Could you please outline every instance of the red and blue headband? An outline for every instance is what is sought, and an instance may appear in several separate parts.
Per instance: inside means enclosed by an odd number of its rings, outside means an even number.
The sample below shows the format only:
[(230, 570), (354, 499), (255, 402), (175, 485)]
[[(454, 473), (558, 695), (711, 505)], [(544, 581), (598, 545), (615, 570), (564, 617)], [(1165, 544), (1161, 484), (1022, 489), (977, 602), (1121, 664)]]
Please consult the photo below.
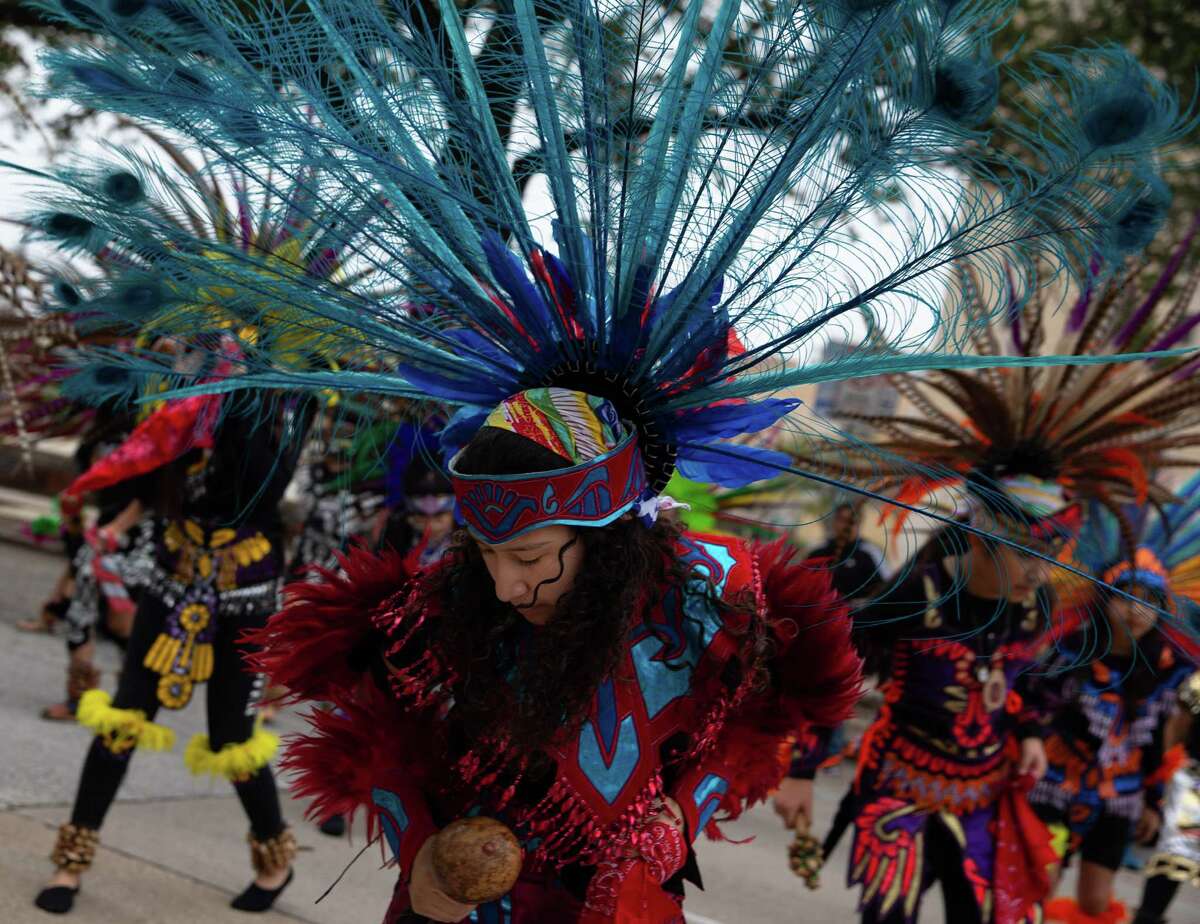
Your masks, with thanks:
[(532, 441), (573, 463), (562, 469), (519, 475), (469, 475), (458, 472), (453, 459), (448, 468), (463, 519), (475, 537), (489, 544), (504, 543), (534, 529), (552, 525), (601, 528), (638, 505), (649, 493), (645, 470), (634, 430), (622, 426), (610, 402), (580, 392), (557, 388), (537, 388), (509, 397), (490, 414), (485, 425), (507, 430)]

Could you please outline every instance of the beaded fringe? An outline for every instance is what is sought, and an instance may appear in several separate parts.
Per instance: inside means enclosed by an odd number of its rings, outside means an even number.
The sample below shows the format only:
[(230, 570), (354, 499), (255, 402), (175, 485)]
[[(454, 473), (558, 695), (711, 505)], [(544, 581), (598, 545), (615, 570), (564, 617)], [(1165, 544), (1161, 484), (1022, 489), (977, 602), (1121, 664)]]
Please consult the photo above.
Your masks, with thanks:
[(82, 873), (91, 867), (99, 840), (99, 832), (94, 829), (67, 823), (60, 826), (55, 845), (51, 853), (50, 858), (57, 868), (72, 873)]

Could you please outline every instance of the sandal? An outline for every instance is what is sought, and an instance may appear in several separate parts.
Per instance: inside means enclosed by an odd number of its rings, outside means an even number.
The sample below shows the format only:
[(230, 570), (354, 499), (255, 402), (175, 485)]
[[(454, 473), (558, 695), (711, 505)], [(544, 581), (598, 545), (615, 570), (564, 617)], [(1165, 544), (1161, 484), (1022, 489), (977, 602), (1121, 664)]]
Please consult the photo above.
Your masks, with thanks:
[(42, 708), (39, 713), (41, 718), (48, 721), (75, 721), (76, 715), (77, 701), (66, 700), (62, 702), (54, 703)]
[(65, 598), (61, 600), (49, 601), (43, 605), (41, 612), (36, 620), (23, 620), (16, 623), (16, 628), (20, 631), (38, 634), (53, 634), (58, 621), (64, 618), (71, 602)]

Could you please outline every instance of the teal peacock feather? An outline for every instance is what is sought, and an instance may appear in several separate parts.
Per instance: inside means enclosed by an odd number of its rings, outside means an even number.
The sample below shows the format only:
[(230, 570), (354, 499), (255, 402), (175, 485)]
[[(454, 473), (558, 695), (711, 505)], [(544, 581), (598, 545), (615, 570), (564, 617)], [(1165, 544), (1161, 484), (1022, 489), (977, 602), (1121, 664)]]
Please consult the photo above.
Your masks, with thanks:
[[(1122, 49), (1106, 47), (1042, 56), (1019, 101), (1033, 113), (1020, 158), (992, 148), (983, 125), (999, 86), (990, 39), (1014, 8), (1003, 0), (834, 0), (680, 3), (505, 0), (477, 5), (316, 0), (305, 3), (153, 0), (92, 7), (70, 0), (46, 0), (49, 13), (103, 35), (93, 47), (50, 51), (48, 92), (153, 124), (206, 152), (212, 172), (230, 172), (244, 188), (288, 203), (287, 211), (308, 223), (305, 254), (337, 252), (346, 278), (296, 270), (236, 238), (210, 241), (179, 220), (181, 208), (144, 158), (55, 172), (56, 198), (32, 221), (43, 235), (71, 248), (120, 247), (141, 268), (94, 295), (90, 304), (185, 339), (207, 323), (214, 292), (225, 311), (264, 332), (237, 376), (201, 389), (331, 389), (446, 402), (457, 409), (442, 446), (459, 446), (502, 398), (525, 388), (552, 383), (602, 393), (638, 428), (652, 482), (660, 489), (675, 468), (691, 479), (734, 486), (792, 469), (786, 455), (735, 441), (774, 424), (798, 405), (777, 392), (807, 383), (893, 373), (1092, 361), (1090, 357), (966, 355), (966, 348), (994, 318), (1053, 280), (1086, 280), (1096, 261), (1109, 273), (1154, 234), (1168, 197), (1154, 164), (1195, 126), (1185, 106)], [(334, 369), (296, 360), (296, 335), (348, 360)], [(992, 304), (953, 284), (953, 267), (969, 258), (983, 292), (1007, 293)], [(871, 345), (822, 364), (809, 361), (833, 333)]]

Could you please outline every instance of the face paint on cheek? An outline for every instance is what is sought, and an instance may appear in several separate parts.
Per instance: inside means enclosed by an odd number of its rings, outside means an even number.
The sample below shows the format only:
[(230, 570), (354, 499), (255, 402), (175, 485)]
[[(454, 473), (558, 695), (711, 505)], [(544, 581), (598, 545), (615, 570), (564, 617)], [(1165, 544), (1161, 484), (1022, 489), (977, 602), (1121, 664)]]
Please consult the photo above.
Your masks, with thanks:
[[(563, 579), (567, 570), (567, 555), (580, 539), (577, 531), (569, 541), (558, 550), (557, 556), (557, 566), (552, 575), (541, 581), (534, 587), (532, 598), (528, 604), (521, 605), (516, 608), (523, 611), (556, 606), (559, 597), (565, 592), (565, 588), (555, 586)], [(539, 599), (545, 593), (544, 597)]]

